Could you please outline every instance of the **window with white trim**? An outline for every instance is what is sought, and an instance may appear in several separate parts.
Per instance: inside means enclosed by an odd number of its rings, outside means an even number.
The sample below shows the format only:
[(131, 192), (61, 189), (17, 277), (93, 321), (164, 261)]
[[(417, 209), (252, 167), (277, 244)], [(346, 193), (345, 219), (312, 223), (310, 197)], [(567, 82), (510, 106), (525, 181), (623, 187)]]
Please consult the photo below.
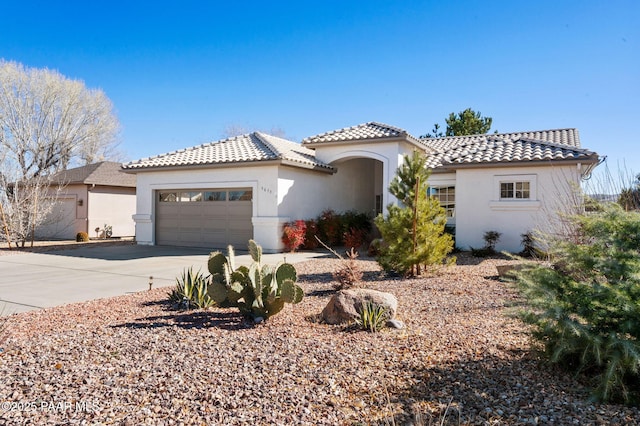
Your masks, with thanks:
[(531, 199), (531, 185), (530, 181), (500, 181), (500, 200), (526, 200)]
[(509, 175), (494, 175), (493, 180), (493, 195), (489, 205), (492, 210), (515, 211), (524, 211), (522, 210), (534, 211), (539, 210), (542, 201), (538, 200), (537, 174), (511, 174)]
[(428, 192), (429, 196), (434, 197), (439, 201), (441, 206), (445, 209), (447, 218), (455, 218), (455, 186), (448, 186), (446, 187), (430, 187)]

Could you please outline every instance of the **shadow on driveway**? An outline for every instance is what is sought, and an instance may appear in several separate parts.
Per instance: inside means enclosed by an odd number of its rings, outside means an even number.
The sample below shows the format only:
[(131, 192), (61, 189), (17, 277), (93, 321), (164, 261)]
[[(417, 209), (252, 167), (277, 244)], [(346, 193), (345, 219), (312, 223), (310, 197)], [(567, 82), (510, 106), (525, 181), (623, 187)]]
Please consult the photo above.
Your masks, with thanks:
[(70, 257), (115, 261), (162, 257), (191, 256), (207, 256), (213, 251), (218, 250), (214, 248), (209, 249), (205, 248), (158, 246), (149, 246), (130, 244), (132, 245), (117, 245), (107, 246), (95, 245), (85, 246), (78, 248), (49, 251), (41, 254)]

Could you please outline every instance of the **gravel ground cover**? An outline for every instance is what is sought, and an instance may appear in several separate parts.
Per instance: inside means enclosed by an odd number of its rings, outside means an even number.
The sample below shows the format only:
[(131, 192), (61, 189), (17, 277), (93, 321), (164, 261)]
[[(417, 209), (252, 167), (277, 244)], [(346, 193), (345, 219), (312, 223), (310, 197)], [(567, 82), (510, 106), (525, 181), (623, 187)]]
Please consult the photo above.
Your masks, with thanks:
[(329, 258), (295, 264), (306, 296), (299, 305), (287, 305), (282, 313), (257, 326), (245, 320), (234, 310), (173, 311), (166, 301), (168, 288), (9, 316), (5, 349), (0, 355), (0, 424), (107, 424), (138, 425), (245, 424), (249, 425), (469, 424), (640, 424), (640, 409), (592, 403), (583, 383), (541, 362), (530, 348), (524, 324), (507, 315), (508, 306), (517, 301), (516, 293), (496, 277), (495, 265), (509, 262), (501, 259), (476, 259), (462, 253), (457, 264), (436, 276), (406, 280), (383, 276), (373, 259), (359, 260), (365, 272), (365, 287), (394, 293), (399, 301), (398, 317), (407, 327), (375, 334), (320, 323), (317, 317), (333, 293), (331, 273), (339, 261)]

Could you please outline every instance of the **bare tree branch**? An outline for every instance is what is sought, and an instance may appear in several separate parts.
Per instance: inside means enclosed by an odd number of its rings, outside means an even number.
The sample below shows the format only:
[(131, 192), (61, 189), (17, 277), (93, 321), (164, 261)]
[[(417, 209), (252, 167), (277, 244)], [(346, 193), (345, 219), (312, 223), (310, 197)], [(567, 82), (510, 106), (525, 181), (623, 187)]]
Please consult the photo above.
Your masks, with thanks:
[(80, 81), (68, 79), (56, 71), (45, 69), (28, 68), (18, 63), (0, 60), (0, 200), (9, 230), (5, 239), (24, 243), (30, 232), (45, 220), (56, 200), (61, 187), (59, 182), (50, 182), (50, 176), (71, 166), (88, 164), (110, 158), (118, 142), (119, 124), (114, 112), (112, 103), (101, 90), (89, 89)]

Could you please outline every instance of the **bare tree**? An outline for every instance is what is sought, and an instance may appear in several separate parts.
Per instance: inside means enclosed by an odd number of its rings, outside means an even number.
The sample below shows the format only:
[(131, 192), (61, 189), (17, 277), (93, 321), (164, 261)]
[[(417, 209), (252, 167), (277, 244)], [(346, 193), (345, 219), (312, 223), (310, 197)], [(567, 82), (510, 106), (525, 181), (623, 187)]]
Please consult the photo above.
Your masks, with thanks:
[(109, 158), (116, 153), (119, 124), (110, 101), (101, 90), (89, 89), (80, 81), (68, 79), (56, 71), (45, 69), (28, 68), (18, 63), (0, 60), (0, 158), (0, 200), (9, 230), (4, 237), (9, 241), (11, 235), (24, 243), (31, 227), (31, 232), (46, 215), (47, 202), (58, 192), (57, 183), (48, 181), (49, 176), (71, 166), (88, 164)]

